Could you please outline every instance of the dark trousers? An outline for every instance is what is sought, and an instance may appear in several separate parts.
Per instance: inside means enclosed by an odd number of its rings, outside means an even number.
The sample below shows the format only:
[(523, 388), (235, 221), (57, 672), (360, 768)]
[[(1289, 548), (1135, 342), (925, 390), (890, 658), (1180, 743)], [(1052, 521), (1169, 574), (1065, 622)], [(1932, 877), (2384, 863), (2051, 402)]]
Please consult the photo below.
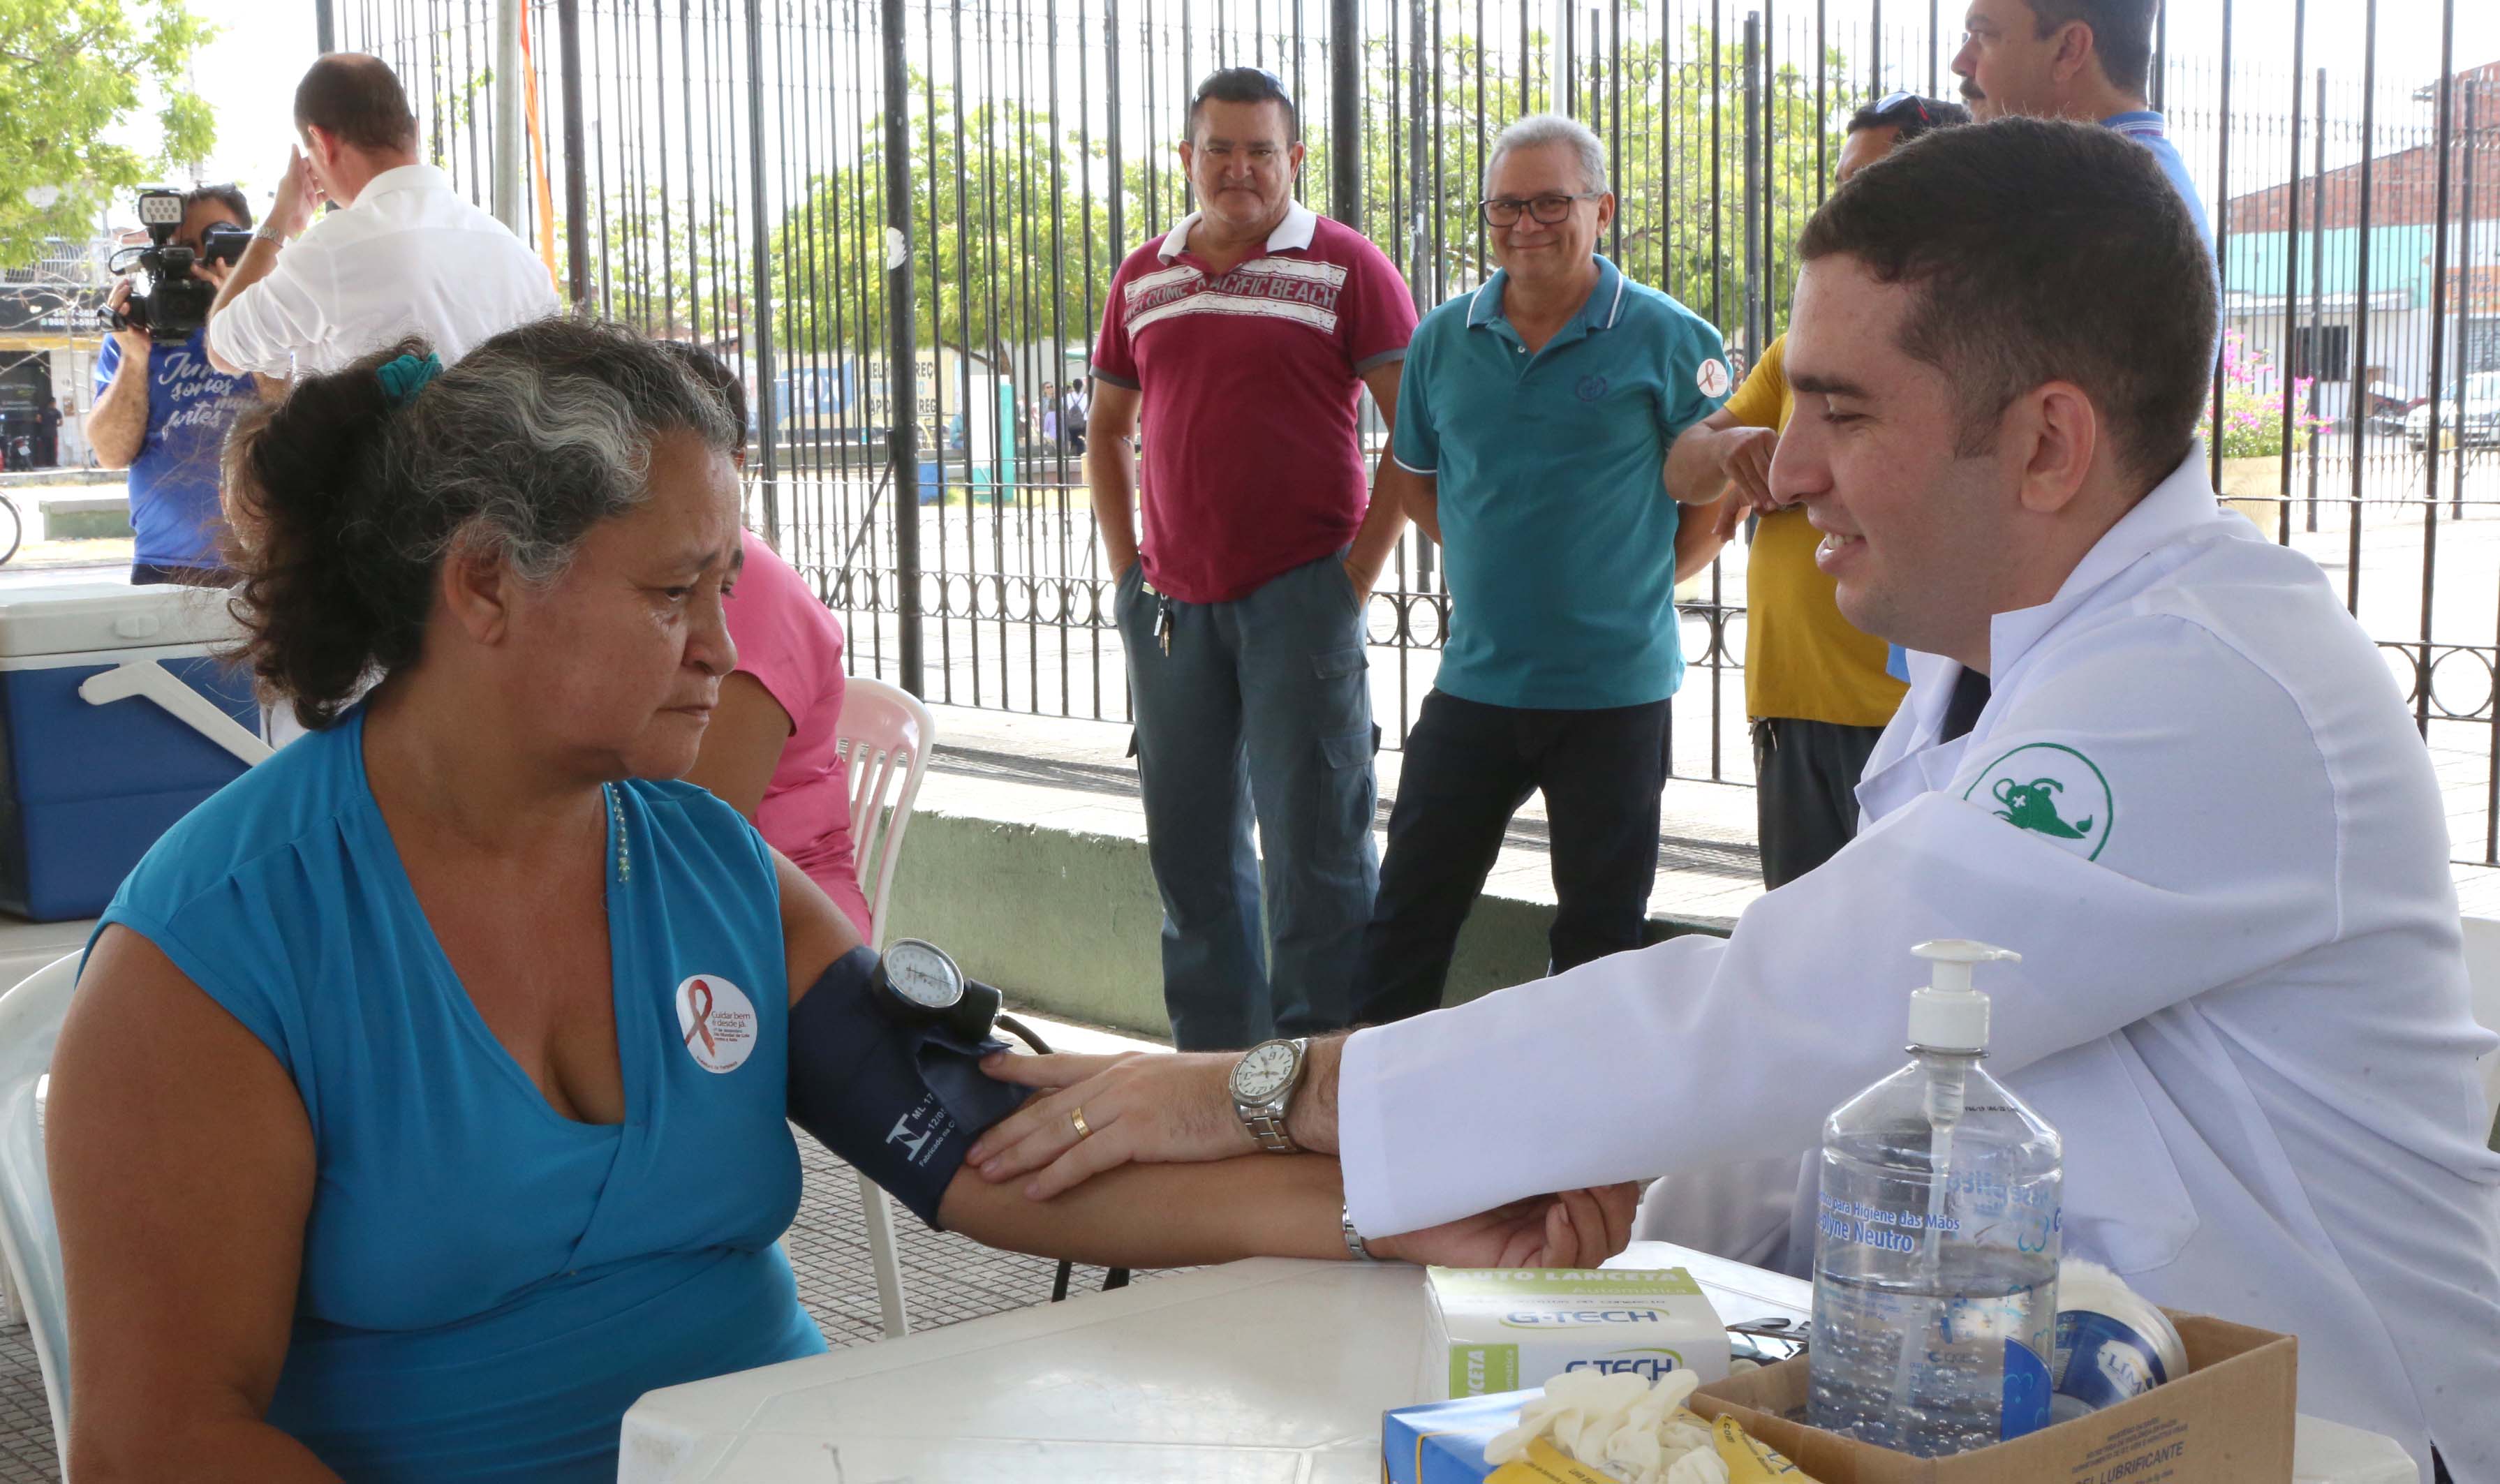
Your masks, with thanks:
[(1344, 1027), (1352, 976), (1378, 876), (1373, 842), (1375, 743), (1360, 605), (1338, 554), (1285, 572), (1243, 598), (1211, 604), (1171, 603), (1168, 633), (1159, 630), (1164, 599), (1145, 588), (1139, 565), (1118, 582), (1113, 606), (1129, 671), (1149, 856), (1165, 910), (1162, 943), (1166, 1002), (1176, 1047), (1185, 1050), (1235, 1049), (1267, 1038), (1315, 1034)]
[(1765, 887), (1775, 889), (1820, 866), (1855, 837), (1859, 812), (1855, 789), (1883, 729), (1791, 718), (1758, 718), (1753, 725), (1759, 834)]
[(1373, 913), (1365, 933), (1354, 1022), (1381, 1024), (1438, 1007), (1459, 933), (1496, 860), (1511, 817), (1532, 791), (1545, 793), (1558, 911), (1548, 939), (1554, 973), (1640, 944), (1658, 864), (1661, 795), (1665, 775), (1666, 703), (1593, 710), (1526, 709), (1483, 705), (1435, 690), (1427, 695), (1406, 746)]
[(231, 587), (241, 580), (240, 575), (229, 569), (176, 566), (134, 561), (129, 579), (132, 585), (153, 585), (170, 584), (220, 588)]

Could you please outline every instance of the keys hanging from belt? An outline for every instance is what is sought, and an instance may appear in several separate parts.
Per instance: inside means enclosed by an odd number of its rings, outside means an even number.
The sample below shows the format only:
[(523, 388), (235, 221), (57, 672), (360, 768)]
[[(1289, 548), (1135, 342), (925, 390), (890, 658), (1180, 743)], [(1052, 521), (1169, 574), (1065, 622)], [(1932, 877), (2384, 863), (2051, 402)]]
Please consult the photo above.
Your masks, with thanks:
[(1155, 627), (1155, 636), (1165, 656), (1170, 657), (1174, 617), (1172, 601), (1167, 594), (1155, 593), (1158, 606)]

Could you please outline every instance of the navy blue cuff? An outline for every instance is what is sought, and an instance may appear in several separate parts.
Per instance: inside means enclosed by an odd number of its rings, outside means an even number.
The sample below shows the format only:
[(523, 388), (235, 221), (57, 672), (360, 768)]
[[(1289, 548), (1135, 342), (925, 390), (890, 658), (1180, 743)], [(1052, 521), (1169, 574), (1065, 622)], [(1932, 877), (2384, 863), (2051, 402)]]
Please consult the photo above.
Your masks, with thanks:
[(940, 1199), (978, 1135), (1021, 1105), (1029, 1091), (989, 1077), (978, 1067), (982, 1057), (1006, 1045), (994, 1038), (974, 1041), (934, 1023), (908, 1024), (876, 1006), (871, 985), (879, 957), (864, 945), (835, 961), (792, 1009), (789, 1024), (788, 1117), (936, 1229)]

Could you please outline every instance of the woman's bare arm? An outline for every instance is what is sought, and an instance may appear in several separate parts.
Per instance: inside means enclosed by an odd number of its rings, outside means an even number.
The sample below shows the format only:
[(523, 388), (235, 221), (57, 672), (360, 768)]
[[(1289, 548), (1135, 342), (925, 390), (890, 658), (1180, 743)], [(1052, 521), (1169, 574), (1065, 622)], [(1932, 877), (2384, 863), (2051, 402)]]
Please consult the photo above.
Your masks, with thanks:
[[(150, 345), (143, 333), (117, 330), (114, 335), (122, 356), (105, 391), (93, 400), (85, 416), (84, 433), (101, 468), (125, 470), (143, 450), (148, 415)], [(128, 280), (117, 282), (114, 295), (116, 303), (127, 299)]]
[(273, 1054), (144, 938), (117, 925), (104, 931), (88, 963), (53, 1056), (46, 1142), (63, 1258), (73, 1347), (70, 1473), (82, 1484), (178, 1478), (209, 1484), (291, 1484), (337, 1479), (309, 1450), (263, 1421), (288, 1348), (315, 1168), (312, 1130), (297, 1090)]
[[(1145, 1268), (1201, 1265), (1260, 1256), (1342, 1260), (1350, 1257), (1341, 1233), (1343, 1199), (1340, 1170), (1332, 1157), (1257, 1155), (1214, 1163), (1124, 1165), (1046, 1202), (1029, 1201), (1015, 1186), (988, 1183), (969, 1164), (956, 1173), (939, 1205), (941, 1224), (991, 1246), (1103, 1266)], [(1396, 1235), (1366, 1234), (1366, 1248), (1377, 1258), (1467, 1267), (1595, 1268), (1627, 1245), (1640, 1187), (1628, 1185), (1536, 1198), (1422, 1232)]]
[[(992, 1246), (1108, 1266), (1156, 1267), (1206, 1264), (1252, 1256), (1344, 1258), (1341, 1176), (1335, 1160), (1320, 1156), (1281, 1157), (1264, 1154), (1215, 1163), (1123, 1165), (1049, 1201), (1032, 1201), (1015, 1185), (984, 1181), (969, 1163), (955, 1173), (938, 1205), (941, 1224)], [(1533, 1199), (1421, 1233), (1365, 1236), (1375, 1256), (1463, 1266), (1593, 1267), (1625, 1246), (1639, 1192), (1634, 1185)], [(776, 854), (791, 997), (796, 1006), (830, 964), (861, 941), (846, 920), (811, 879)]]

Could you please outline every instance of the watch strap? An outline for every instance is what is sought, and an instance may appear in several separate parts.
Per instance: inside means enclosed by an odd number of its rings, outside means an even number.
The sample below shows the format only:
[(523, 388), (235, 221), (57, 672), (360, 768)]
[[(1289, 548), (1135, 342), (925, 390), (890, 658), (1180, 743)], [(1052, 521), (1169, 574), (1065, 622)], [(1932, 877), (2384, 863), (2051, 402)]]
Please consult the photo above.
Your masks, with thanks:
[(1277, 1154), (1292, 1154), (1299, 1151), (1286, 1131), (1284, 1111), (1236, 1109), (1240, 1112), (1244, 1127), (1263, 1151)]
[(1341, 1208), (1341, 1237), (1352, 1260), (1363, 1262), (1378, 1262), (1383, 1261), (1369, 1252), (1363, 1238), (1351, 1219), (1350, 1204)]

